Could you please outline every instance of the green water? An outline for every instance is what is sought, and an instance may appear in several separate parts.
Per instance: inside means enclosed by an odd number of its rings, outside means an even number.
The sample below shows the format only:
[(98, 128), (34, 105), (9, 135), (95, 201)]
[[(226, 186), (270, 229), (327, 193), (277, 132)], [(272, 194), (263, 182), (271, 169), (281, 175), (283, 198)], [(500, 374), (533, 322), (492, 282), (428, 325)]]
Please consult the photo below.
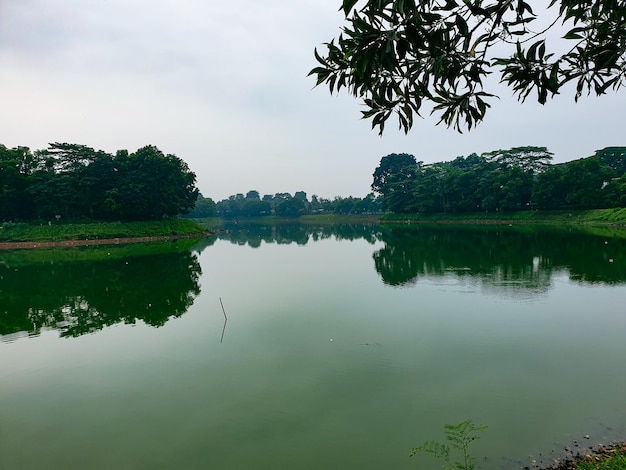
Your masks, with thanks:
[(581, 231), (494, 227), (266, 226), (237, 226), (191, 248), (167, 243), (161, 250), (115, 251), (106, 247), (54, 252), (0, 252), (0, 469), (147, 469), (164, 468), (271, 469), (371, 469), (438, 468), (431, 459), (408, 456), (410, 449), (426, 440), (442, 438), (442, 426), (469, 418), (490, 428), (472, 448), (483, 469), (519, 468), (597, 443), (626, 438), (626, 242), (618, 232), (587, 234)]

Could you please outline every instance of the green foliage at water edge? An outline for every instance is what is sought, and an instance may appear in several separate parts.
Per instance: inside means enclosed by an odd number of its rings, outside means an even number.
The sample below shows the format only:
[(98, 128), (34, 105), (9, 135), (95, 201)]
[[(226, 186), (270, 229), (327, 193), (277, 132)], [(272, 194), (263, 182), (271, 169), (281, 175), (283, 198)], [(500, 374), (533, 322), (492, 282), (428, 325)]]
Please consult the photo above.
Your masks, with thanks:
[(593, 460), (580, 462), (575, 468), (578, 470), (619, 470), (626, 469), (626, 454), (622, 453), (618, 453), (613, 456), (597, 461)]
[(186, 219), (166, 219), (158, 221), (130, 222), (126, 223), (118, 222), (73, 224), (34, 225), (23, 223), (5, 223), (0, 226), (0, 242), (35, 241), (39, 242), (50, 241), (119, 238), (147, 237), (200, 234), (206, 230), (192, 220)]
[(125, 259), (146, 256), (185, 252), (191, 250), (202, 238), (185, 238), (183, 239), (117, 245), (95, 246), (61, 247), (3, 251), (0, 257), (0, 265), (12, 268), (37, 264), (72, 263), (76, 262), (114, 260)]
[(443, 462), (442, 470), (474, 470), (477, 458), (470, 455), (469, 451), (469, 447), (472, 442), (480, 437), (480, 433), (484, 432), (488, 427), (484, 425), (475, 425), (472, 420), (468, 419), (455, 425), (446, 424), (443, 429), (448, 443), (442, 443), (435, 441), (428, 441), (417, 447), (412, 450), (409, 456), (412, 457), (418, 453), (428, 453), (432, 455)]
[(423, 222), (451, 222), (460, 223), (464, 222), (477, 223), (485, 223), (489, 222), (504, 223), (514, 222), (525, 223), (566, 224), (611, 225), (626, 225), (626, 208), (613, 208), (611, 209), (579, 210), (568, 211), (564, 210), (543, 210), (508, 212), (488, 212), (445, 214), (387, 214), (380, 218), (381, 223), (408, 222), (418, 223)]

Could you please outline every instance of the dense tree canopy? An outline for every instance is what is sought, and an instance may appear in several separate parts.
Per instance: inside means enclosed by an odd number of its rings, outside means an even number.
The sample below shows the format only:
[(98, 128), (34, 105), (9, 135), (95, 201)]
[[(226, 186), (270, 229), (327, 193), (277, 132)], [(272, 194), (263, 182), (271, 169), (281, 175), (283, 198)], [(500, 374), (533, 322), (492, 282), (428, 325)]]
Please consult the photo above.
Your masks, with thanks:
[(383, 157), (373, 176), (372, 189), (383, 196), (383, 208), (395, 213), (460, 213), (489, 211), (514, 211), (534, 209), (588, 209), (626, 206), (626, 180), (624, 162), (626, 148), (614, 147), (597, 151), (593, 156), (555, 165), (551, 165), (552, 154), (544, 147), (518, 147), (506, 150), (499, 150), (478, 155), (461, 156), (451, 161), (425, 165), (406, 154), (393, 154)]
[(460, 131), (482, 121), (494, 95), (484, 89), (484, 79), (490, 72), (499, 71), (501, 81), (508, 85), (522, 102), (533, 92), (541, 105), (571, 82), (575, 85), (572, 91), (576, 100), (584, 93), (603, 94), (609, 90), (617, 90), (623, 85), (626, 74), (626, 3), (622, 0), (552, 0), (547, 8), (520, 0), (341, 0), (346, 23), (338, 37), (325, 44), (326, 51), (314, 53), (319, 64), (309, 73), (316, 76), (317, 84), (327, 84), (331, 92), (345, 88), (364, 103), (363, 118), (372, 118), (372, 125), (382, 133), (388, 117), (396, 113), (400, 128), (408, 132), (413, 125), (414, 115), (420, 115), (423, 104), (440, 117), (439, 121)]
[(245, 196), (241, 193), (229, 197), (216, 203), (215, 208), (216, 215), (228, 219), (246, 217), (259, 217), (273, 215), (284, 217), (296, 217), (304, 215), (324, 213), (347, 214), (363, 214), (381, 212), (381, 198), (370, 194), (363, 198), (353, 197), (336, 197), (332, 200), (312, 195), (310, 202), (305, 191), (297, 191), (293, 196), (289, 193), (266, 194), (261, 199), (258, 191), (252, 190), (247, 192)]
[(185, 214), (180, 214), (184, 217), (189, 218), (205, 218), (214, 217), (216, 214), (216, 205), (214, 201), (210, 198), (203, 196), (202, 193), (198, 193), (198, 196), (195, 205), (195, 207)]
[(411, 197), (412, 187), (412, 183), (422, 163), (417, 163), (414, 156), (407, 154), (392, 154), (382, 158), (380, 164), (376, 169), (373, 175), (373, 182), (371, 186), (372, 190), (384, 196), (382, 209), (394, 212), (411, 212), (411, 208), (405, 204)]
[(186, 163), (174, 155), (164, 154), (154, 146), (145, 146), (132, 153), (122, 149), (114, 155), (82, 145), (63, 143), (52, 143), (48, 149), (31, 152), (26, 146), (9, 149), (0, 144), (0, 220), (76, 220), (85, 219), (108, 220), (153, 220), (177, 215), (194, 207), (198, 192), (195, 186), (195, 174), (190, 171)]

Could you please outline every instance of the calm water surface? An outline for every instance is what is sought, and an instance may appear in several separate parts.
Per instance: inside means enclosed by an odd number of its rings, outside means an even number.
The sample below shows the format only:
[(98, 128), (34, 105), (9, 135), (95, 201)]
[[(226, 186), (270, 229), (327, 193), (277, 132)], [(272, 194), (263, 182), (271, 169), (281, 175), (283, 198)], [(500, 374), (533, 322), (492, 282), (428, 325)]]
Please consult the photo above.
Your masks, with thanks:
[(620, 230), (585, 233), (571, 229), (556, 231), (510, 227), (255, 226), (239, 226), (190, 247), (175, 242), (150, 248), (120, 247), (0, 253), (0, 469), (78, 468), (107, 469), (209, 468), (226, 469), (366, 469), (440, 468), (425, 456), (408, 457), (410, 449), (426, 440), (443, 440), (442, 426), (469, 418), (490, 428), (472, 449), (484, 469), (517, 468), (563, 455), (566, 451), (626, 437), (626, 238)]

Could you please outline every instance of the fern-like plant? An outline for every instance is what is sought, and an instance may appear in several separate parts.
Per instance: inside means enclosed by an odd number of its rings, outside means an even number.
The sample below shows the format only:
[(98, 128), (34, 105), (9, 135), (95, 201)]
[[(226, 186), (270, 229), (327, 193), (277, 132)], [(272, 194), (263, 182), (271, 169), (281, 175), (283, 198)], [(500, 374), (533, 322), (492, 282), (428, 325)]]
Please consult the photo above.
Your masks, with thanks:
[[(484, 432), (488, 427), (484, 425), (476, 425), (469, 419), (455, 425), (446, 424), (444, 427), (447, 443), (442, 443), (434, 441), (428, 441), (417, 447), (412, 450), (409, 455), (411, 457), (418, 453), (428, 453), (443, 461), (442, 470), (475, 470), (475, 466), (477, 458), (470, 455), (469, 450), (470, 443), (480, 437), (480, 433)], [(452, 460), (455, 456), (459, 460)]]

